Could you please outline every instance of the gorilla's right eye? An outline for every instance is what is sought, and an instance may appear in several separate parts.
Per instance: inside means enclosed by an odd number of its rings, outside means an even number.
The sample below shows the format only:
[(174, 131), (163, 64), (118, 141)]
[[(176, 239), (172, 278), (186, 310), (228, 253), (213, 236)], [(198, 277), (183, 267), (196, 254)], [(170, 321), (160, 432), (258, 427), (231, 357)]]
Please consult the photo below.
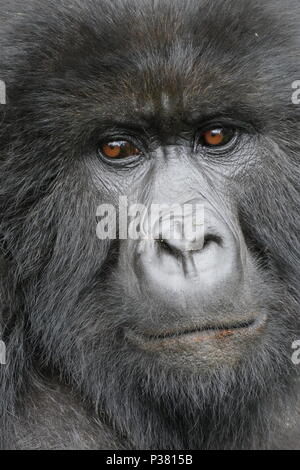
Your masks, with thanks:
[(99, 153), (103, 156), (108, 159), (123, 159), (138, 156), (142, 153), (132, 142), (125, 140), (117, 140), (113, 141), (102, 142), (99, 147)]
[(232, 141), (235, 135), (235, 130), (231, 128), (221, 127), (212, 127), (203, 131), (200, 140), (201, 144), (206, 147), (214, 148), (221, 147), (227, 145), (231, 141)]

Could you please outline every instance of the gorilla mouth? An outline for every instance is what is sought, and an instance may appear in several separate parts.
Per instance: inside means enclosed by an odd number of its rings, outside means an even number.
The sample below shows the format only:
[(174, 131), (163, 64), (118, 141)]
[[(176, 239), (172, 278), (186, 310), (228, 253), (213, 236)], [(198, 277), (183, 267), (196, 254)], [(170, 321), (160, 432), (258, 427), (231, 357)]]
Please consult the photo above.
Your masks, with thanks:
[(249, 320), (251, 321), (241, 323), (224, 326), (218, 325), (214, 325), (202, 327), (189, 328), (181, 330), (174, 331), (161, 334), (154, 334), (150, 335), (144, 334), (146, 336), (151, 340), (160, 339), (173, 338), (191, 334), (198, 333), (210, 332), (211, 331), (229, 333), (234, 330), (237, 330), (251, 327), (255, 322), (255, 320)]
[(224, 323), (195, 326), (188, 328), (179, 328), (162, 332), (133, 332), (132, 330), (126, 335), (131, 339), (137, 339), (138, 337), (148, 342), (165, 342), (175, 340), (190, 340), (199, 341), (207, 339), (223, 339), (230, 336), (248, 334), (259, 332), (264, 327), (267, 318), (266, 314), (259, 314), (257, 313), (248, 320), (240, 320), (240, 321)]

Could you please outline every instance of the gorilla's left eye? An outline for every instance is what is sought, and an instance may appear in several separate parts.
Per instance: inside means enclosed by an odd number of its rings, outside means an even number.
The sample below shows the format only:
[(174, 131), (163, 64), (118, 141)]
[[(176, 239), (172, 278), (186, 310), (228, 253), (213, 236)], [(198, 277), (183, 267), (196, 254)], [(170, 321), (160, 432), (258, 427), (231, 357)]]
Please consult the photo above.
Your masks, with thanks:
[(205, 129), (201, 134), (200, 143), (202, 146), (214, 148), (224, 146), (228, 144), (235, 136), (235, 130), (231, 128), (220, 127)]
[(99, 152), (106, 158), (111, 159), (122, 159), (137, 156), (139, 156), (141, 152), (134, 144), (129, 141), (125, 140), (119, 140), (115, 141), (108, 141), (101, 144), (99, 148)]

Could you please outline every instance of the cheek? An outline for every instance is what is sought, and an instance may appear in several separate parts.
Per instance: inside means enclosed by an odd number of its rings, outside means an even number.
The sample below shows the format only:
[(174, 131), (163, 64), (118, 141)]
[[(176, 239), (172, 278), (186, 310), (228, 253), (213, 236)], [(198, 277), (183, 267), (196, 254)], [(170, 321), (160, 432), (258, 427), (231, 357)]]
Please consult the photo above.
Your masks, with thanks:
[(128, 199), (128, 203), (134, 204), (139, 203), (146, 198), (143, 192), (151, 183), (151, 173), (148, 166), (142, 164), (132, 167), (122, 166), (105, 163), (102, 159), (93, 157), (88, 157), (85, 170), (87, 171), (89, 180), (88, 185), (89, 188), (98, 194), (99, 200), (109, 202), (114, 205), (116, 209), (118, 209), (119, 203), (119, 198), (125, 197)]

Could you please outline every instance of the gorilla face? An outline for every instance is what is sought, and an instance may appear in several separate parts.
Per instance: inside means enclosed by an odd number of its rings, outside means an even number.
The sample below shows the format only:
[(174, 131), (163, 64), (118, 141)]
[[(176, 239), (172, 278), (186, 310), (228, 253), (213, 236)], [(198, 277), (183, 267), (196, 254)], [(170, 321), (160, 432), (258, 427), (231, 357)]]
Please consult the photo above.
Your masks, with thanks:
[[(290, 359), (292, 343), (300, 333), (299, 322), (299, 110), (290, 104), (291, 85), (298, 66), (288, 52), (300, 43), (296, 27), (290, 26), (281, 2), (258, 2), (229, 3), (214, 0), (214, 9), (209, 2), (143, 2), (143, 9), (132, 1), (102, 2), (86, 1), (58, 7), (49, 2), (30, 5), (19, 20), (13, 15), (5, 29), (3, 44), (14, 44), (15, 50), (5, 59), (2, 73), (7, 82), (9, 101), (3, 120), (1, 138), (0, 229), (6, 272), (2, 288), (5, 292), (6, 342), (23, 348), (10, 365), (22, 375), (16, 389), (19, 394), (27, 377), (37, 370), (47, 378), (60, 374), (60, 383), (66, 383), (129, 440), (128, 447), (174, 449), (248, 447), (266, 441), (274, 412), (293, 388), (297, 372)], [(138, 203), (149, 209), (155, 204), (203, 206), (204, 226), (194, 226), (193, 244), (182, 229), (190, 216), (182, 213), (176, 218), (175, 229), (184, 235), (178, 239), (170, 234), (163, 220), (155, 219), (156, 236), (151, 239), (122, 239), (118, 230), (116, 240), (96, 238), (97, 206), (110, 203), (119, 213), (119, 200), (125, 196), (129, 207)], [(295, 17), (300, 19), (296, 1), (288, 0)]]
[[(168, 125), (161, 137), (161, 128), (151, 140), (139, 125), (137, 111), (134, 134), (123, 123), (105, 143), (100, 144), (98, 159), (90, 169), (97, 188), (101, 192), (104, 180), (108, 187), (106, 198), (113, 205), (119, 198), (126, 195), (129, 204), (167, 204), (168, 207), (202, 204), (204, 212), (204, 235), (202, 225), (195, 229), (194, 237), (204, 241), (195, 246), (187, 239), (181, 229), (188, 217), (181, 213), (176, 219), (176, 226), (182, 236), (178, 241), (172, 233), (166, 233), (169, 227), (165, 220), (170, 213), (166, 207), (161, 225), (155, 220), (158, 232), (154, 240), (123, 240), (118, 244), (117, 253), (105, 275), (107, 286), (104, 307), (108, 296), (115, 305), (114, 314), (120, 316), (120, 334), (119, 345), (129, 352), (137, 351), (145, 354), (164, 368), (187, 368), (198, 373), (206, 370), (211, 372), (225, 364), (236, 364), (251, 351), (264, 345), (268, 315), (274, 308), (271, 279), (259, 267), (259, 261), (250, 250), (246, 242), (239, 219), (240, 185), (248, 168), (259, 158), (259, 148), (254, 135), (244, 130), (245, 122), (234, 123), (225, 118), (203, 123), (199, 129), (199, 115), (196, 122), (185, 125), (190, 111), (185, 115), (183, 111), (177, 124), (176, 111), (168, 108), (158, 95), (146, 103), (147, 108), (151, 107), (152, 100), (159, 99), (159, 109)], [(123, 146), (124, 134), (132, 146), (137, 145), (135, 154), (108, 161), (104, 149)], [(211, 136), (214, 132), (220, 134), (221, 144), (210, 144), (202, 140)], [(169, 118), (176, 127), (176, 135), (172, 135), (173, 127), (168, 122)], [(148, 133), (154, 135), (155, 130), (148, 125)], [(181, 94), (179, 89), (174, 98), (176, 106), (176, 96)], [(232, 137), (223, 144), (227, 135)]]

